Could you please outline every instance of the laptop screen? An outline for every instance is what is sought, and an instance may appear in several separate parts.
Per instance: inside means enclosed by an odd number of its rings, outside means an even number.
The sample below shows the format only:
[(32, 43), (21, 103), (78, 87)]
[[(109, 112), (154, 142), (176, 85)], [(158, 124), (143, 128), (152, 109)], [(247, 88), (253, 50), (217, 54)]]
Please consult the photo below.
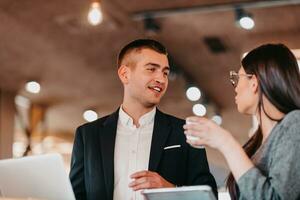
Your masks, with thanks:
[(31, 156), (20, 158), (14, 159), (0, 160), (0, 194), (2, 197), (19, 198), (33, 198), (55, 200), (59, 199), (70, 200), (75, 200), (72, 188), (67, 174), (64, 168), (62, 157), (58, 154), (46, 154), (48, 155)]

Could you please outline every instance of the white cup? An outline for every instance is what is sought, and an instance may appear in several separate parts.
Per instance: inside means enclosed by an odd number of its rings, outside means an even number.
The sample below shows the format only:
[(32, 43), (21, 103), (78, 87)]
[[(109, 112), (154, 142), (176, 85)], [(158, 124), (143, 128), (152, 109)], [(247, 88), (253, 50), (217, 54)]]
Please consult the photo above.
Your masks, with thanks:
[[(197, 141), (199, 138), (195, 136), (187, 135), (186, 134), (186, 139), (192, 141)], [(198, 146), (194, 145), (191, 145), (192, 147), (200, 149), (203, 149), (205, 147), (202, 145), (196, 145)], [(192, 124), (196, 122), (194, 122), (188, 121), (186, 118), (186, 124), (189, 125), (187, 124)]]

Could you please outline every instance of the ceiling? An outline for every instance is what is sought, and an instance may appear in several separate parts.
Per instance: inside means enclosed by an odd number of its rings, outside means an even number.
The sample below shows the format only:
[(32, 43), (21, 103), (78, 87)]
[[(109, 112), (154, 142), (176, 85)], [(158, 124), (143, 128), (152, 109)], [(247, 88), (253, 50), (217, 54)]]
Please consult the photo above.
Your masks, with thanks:
[[(179, 0), (162, 1), (156, 0), (102, 0), (101, 4), (104, 15), (103, 23), (94, 27), (88, 24), (86, 18), (90, 3), (88, 0), (53, 0), (49, 1), (31, 0), (22, 1), (0, 0), (0, 62), (0, 88), (4, 90), (16, 91), (36, 103), (48, 106), (47, 121), (49, 129), (54, 132), (64, 131), (73, 132), (75, 127), (83, 123), (82, 112), (88, 108), (94, 108), (102, 116), (115, 110), (122, 101), (122, 87), (116, 75), (116, 58), (119, 50), (127, 43), (136, 38), (151, 37), (160, 41), (166, 46), (177, 68), (182, 73), (175, 79), (170, 81), (170, 87), (161, 104), (162, 110), (181, 117), (185, 117), (192, 114), (192, 103), (187, 100), (185, 96), (186, 81), (191, 81), (200, 87), (206, 99), (214, 108), (228, 117), (232, 121), (225, 121), (225, 125), (236, 132), (240, 132), (239, 128), (249, 126), (249, 118), (245, 118), (245, 122), (232, 126), (236, 120), (244, 120), (235, 112), (234, 97), (234, 92), (228, 80), (228, 72), (232, 69), (238, 70), (242, 54), (263, 43), (272, 42), (281, 42), (293, 49), (300, 49), (300, 1), (200, 0), (183, 1)], [(233, 5), (243, 4), (249, 7), (245, 9), (253, 14), (256, 25), (251, 31), (242, 29), (236, 26)], [(145, 30), (141, 14), (151, 11), (155, 21), (161, 29), (155, 33)], [(34, 95), (24, 92), (24, 83), (29, 80), (38, 80), (42, 87), (41, 93)], [(217, 38), (225, 46), (225, 51), (218, 53), (214, 53), (210, 50), (205, 42), (207, 38)], [(272, 6), (270, 2), (286, 4), (281, 6)], [(158, 15), (162, 10), (165, 15)]]

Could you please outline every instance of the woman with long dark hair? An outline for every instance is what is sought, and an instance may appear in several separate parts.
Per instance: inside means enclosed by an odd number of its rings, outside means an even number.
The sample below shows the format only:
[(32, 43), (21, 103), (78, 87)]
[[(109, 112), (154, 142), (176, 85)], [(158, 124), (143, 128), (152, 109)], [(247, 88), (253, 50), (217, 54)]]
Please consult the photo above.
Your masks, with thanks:
[(238, 143), (228, 131), (222, 128), (210, 120), (200, 117), (191, 117), (187, 118), (187, 122), (192, 122), (184, 125), (185, 134), (191, 136), (196, 136), (198, 140), (187, 140), (192, 146), (196, 146), (200, 145), (209, 146), (218, 150), (223, 154), (229, 166), (231, 173), (227, 180), (227, 186), (232, 199), (251, 199), (255, 200), (266, 199), (300, 199), (300, 84), (300, 74), (296, 58), (288, 48), (282, 44), (265, 44), (251, 51), (247, 55), (242, 61), (242, 65), (238, 72), (230, 71), (230, 79), (235, 88), (236, 96), (235, 98), (238, 110), (241, 113), (256, 116), (259, 123), (259, 127), (255, 133), (243, 147)]

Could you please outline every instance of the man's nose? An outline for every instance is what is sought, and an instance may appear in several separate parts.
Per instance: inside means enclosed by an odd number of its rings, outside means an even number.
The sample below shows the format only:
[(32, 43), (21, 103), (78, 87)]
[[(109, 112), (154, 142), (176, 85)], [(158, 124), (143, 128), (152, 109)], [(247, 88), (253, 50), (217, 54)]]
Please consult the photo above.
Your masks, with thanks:
[(163, 72), (162, 73), (158, 73), (155, 78), (155, 81), (158, 83), (165, 83), (167, 79), (167, 78)]

